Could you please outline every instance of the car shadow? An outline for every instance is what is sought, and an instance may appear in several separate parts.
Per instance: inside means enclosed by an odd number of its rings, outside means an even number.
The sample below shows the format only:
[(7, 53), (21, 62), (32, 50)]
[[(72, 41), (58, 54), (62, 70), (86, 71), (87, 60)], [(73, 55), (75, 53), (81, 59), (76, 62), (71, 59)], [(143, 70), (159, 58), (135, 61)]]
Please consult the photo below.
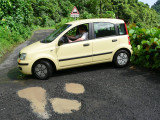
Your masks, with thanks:
[[(62, 70), (58, 71), (55, 72), (52, 77), (56, 77), (61, 76), (70, 75), (79, 73), (88, 72), (100, 70), (105, 69), (114, 69), (114, 65), (111, 63), (103, 63), (99, 64), (91, 65), (79, 67), (67, 69)], [(7, 74), (8, 78), (12, 81), (16, 80), (21, 81), (32, 80), (34, 80), (32, 79), (37, 80), (33, 75), (24, 75), (24, 74), (20, 72), (18, 68), (14, 68), (10, 70)]]
[(31, 79), (33, 79), (33, 76), (25, 75), (24, 74), (20, 72), (18, 68), (14, 68), (10, 70), (7, 74), (8, 78), (12, 81), (19, 80), (19, 81), (23, 81)]
[(86, 66), (78, 67), (66, 69), (58, 71), (55, 72), (53, 76), (62, 76), (76, 74), (80, 73), (89, 72), (100, 70), (107, 69), (114, 69), (114, 67), (113, 63), (102, 63), (100, 64), (90, 65)]

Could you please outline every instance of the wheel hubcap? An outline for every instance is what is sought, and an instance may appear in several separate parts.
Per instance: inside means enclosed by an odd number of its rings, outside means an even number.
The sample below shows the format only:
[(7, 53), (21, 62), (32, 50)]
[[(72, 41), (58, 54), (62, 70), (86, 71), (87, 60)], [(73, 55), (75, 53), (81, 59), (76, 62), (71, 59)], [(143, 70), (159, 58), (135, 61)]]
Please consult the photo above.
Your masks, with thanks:
[(128, 60), (128, 55), (125, 53), (120, 53), (117, 58), (117, 61), (119, 65), (123, 65), (127, 64)]
[(47, 67), (43, 64), (37, 64), (37, 66), (35, 68), (35, 72), (37, 76), (41, 77), (45, 77), (46, 76), (48, 71), (47, 72)]

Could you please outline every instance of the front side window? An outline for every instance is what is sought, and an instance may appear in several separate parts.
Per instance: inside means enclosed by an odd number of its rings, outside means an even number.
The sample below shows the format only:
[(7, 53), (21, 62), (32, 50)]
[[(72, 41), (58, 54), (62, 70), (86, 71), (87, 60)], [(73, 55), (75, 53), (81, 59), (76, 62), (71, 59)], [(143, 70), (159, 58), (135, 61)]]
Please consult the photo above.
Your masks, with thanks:
[(72, 25), (66, 24), (62, 26), (58, 29), (53, 32), (45, 39), (40, 42), (44, 43), (49, 43), (56, 39), (59, 35), (69, 27)]
[(95, 38), (105, 37), (109, 36), (113, 36), (116, 35), (115, 27), (114, 24), (110, 23), (102, 22), (98, 22), (100, 23), (94, 23), (94, 30)]
[(118, 27), (118, 34), (121, 35), (126, 35), (126, 31), (125, 24), (119, 24)]
[(77, 42), (81, 41), (88, 40), (89, 33), (88, 32), (89, 24), (82, 24), (80, 25), (79, 25), (73, 28), (66, 33), (66, 34), (60, 39), (64, 41), (64, 43), (68, 43)]

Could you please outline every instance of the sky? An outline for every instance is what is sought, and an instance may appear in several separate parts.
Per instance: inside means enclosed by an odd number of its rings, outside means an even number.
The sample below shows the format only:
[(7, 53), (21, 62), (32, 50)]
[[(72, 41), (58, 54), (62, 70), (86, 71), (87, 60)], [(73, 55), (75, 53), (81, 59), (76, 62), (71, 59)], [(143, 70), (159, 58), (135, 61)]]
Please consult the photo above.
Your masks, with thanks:
[(153, 4), (157, 2), (157, 0), (138, 0), (145, 3), (146, 3), (150, 5), (150, 7), (153, 5), (155, 5)]

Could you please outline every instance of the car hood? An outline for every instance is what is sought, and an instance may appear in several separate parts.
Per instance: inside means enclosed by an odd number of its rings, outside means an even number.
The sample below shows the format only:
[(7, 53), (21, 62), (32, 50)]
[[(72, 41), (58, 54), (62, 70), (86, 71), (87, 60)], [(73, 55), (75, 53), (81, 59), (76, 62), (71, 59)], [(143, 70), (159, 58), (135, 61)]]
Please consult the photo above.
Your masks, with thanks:
[(42, 43), (39, 41), (37, 42), (36, 42), (26, 47), (21, 50), (21, 53), (32, 53), (38, 51), (40, 51), (44, 49), (49, 48), (49, 47), (51, 43)]

